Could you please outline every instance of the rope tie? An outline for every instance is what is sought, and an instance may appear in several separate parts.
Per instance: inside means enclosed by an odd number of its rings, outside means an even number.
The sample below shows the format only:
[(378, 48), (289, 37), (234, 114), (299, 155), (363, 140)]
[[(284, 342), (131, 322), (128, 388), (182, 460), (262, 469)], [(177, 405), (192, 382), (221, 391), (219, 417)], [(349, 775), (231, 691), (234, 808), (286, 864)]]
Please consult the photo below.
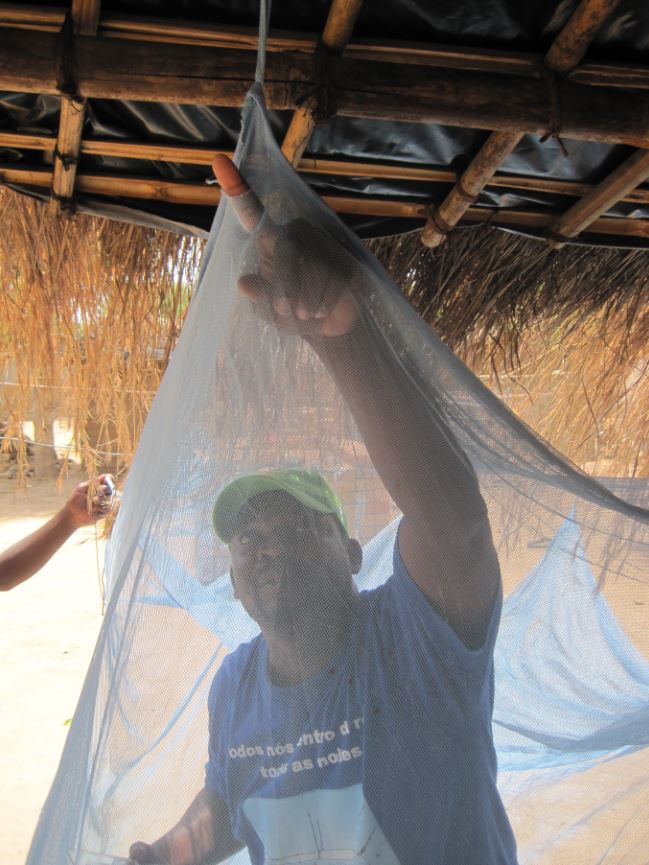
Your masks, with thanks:
[(556, 140), (564, 157), (568, 157), (569, 153), (560, 135), (562, 125), (560, 95), (559, 88), (559, 80), (556, 74), (545, 64), (543, 60), (539, 60), (538, 66), (541, 77), (546, 84), (548, 90), (550, 109), (550, 116), (548, 130), (540, 139), (541, 144), (551, 138)]
[(78, 164), (80, 159), (80, 155), (74, 155), (63, 153), (59, 150), (58, 145), (54, 148), (54, 157), (60, 160), (63, 166), (66, 171)]
[(455, 187), (454, 192), (459, 198), (465, 202), (470, 205), (474, 204), (478, 198), (478, 195), (472, 195), (466, 191), (462, 184), (462, 179), (459, 174), (456, 179)]
[(70, 10), (68, 10), (57, 40), (56, 57), (57, 89), (62, 96), (81, 106), (85, 105), (85, 101), (79, 92), (74, 23)]
[(574, 241), (574, 238), (566, 236), (555, 230), (551, 228), (547, 228), (545, 232), (545, 236), (548, 240), (556, 243), (561, 245), (570, 243)]
[(337, 112), (337, 99), (334, 72), (334, 66), (336, 58), (320, 40), (314, 52), (314, 64), (313, 68), (314, 80), (313, 86), (297, 103), (298, 107), (308, 107), (316, 124), (323, 123), (335, 116)]
[(440, 234), (446, 235), (452, 231), (454, 227), (445, 220), (439, 213), (438, 208), (428, 208), (429, 217), (435, 225)]
[(50, 199), (55, 201), (59, 204), (60, 210), (70, 215), (74, 215), (78, 212), (77, 208), (77, 204), (73, 198), (62, 196), (52, 190), (50, 193)]

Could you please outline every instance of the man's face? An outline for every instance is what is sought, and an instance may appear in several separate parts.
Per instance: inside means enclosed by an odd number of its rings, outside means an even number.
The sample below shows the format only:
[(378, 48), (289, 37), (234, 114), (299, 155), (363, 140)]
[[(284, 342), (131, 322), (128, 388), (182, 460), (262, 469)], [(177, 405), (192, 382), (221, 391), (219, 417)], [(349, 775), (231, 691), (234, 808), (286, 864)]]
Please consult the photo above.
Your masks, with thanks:
[(356, 592), (352, 576), (360, 568), (360, 550), (357, 543), (348, 539), (335, 516), (318, 512), (304, 506), (286, 492), (261, 493), (250, 501), (241, 515), (237, 529), (230, 546), (232, 565), (231, 573), (235, 593), (250, 616), (255, 619), (263, 630), (295, 635), (297, 629), (328, 619), (351, 601)]

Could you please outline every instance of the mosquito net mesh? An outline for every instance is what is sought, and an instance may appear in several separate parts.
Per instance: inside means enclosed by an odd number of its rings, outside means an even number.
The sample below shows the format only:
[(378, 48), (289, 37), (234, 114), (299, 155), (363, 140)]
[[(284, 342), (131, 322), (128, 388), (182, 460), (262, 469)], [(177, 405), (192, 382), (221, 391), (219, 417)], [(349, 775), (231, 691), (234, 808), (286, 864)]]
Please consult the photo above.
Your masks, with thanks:
[(143, 863), (376, 863), (392, 865), (645, 861), (649, 837), (641, 806), (649, 797), (649, 666), (624, 634), (598, 585), (603, 581), (643, 581), (647, 575), (647, 520), (642, 485), (610, 488), (582, 474), (525, 427), (464, 367), (415, 314), (374, 258), (294, 173), (276, 147), (263, 107), (263, 89), (255, 84), (248, 99), (236, 162), (252, 191), (225, 162), (220, 165), (232, 195), (219, 207), (186, 323), (143, 433), (110, 545), (107, 612), (53, 788), (44, 808), (28, 860), (31, 865), (93, 865), (133, 859)]

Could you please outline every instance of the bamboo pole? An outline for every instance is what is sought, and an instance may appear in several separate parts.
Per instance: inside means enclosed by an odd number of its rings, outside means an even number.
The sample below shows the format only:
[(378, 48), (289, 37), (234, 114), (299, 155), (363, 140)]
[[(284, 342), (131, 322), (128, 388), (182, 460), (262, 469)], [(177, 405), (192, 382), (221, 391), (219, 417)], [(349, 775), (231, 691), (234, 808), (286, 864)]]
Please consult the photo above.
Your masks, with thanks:
[[(548, 243), (555, 249), (562, 248), (569, 238), (574, 238), (631, 191), (649, 178), (649, 152), (645, 150), (637, 150), (628, 159), (578, 202), (566, 211), (548, 230)], [(587, 45), (580, 44), (578, 35), (575, 45), (566, 37), (557, 39), (550, 50), (549, 55), (554, 68), (560, 71), (569, 69), (571, 53), (582, 50), (582, 57), (585, 52)], [(586, 10), (583, 14), (583, 33), (593, 36), (598, 29), (597, 16), (592, 14), (592, 10)]]
[(492, 132), (468, 167), (441, 204), (431, 210), (425, 226), (421, 234), (421, 242), (428, 247), (435, 247), (441, 244), (447, 235), (458, 223), (477, 199), (480, 193), (490, 181), (500, 165), (511, 153), (523, 136), (521, 133), (503, 132)]
[(593, 39), (603, 24), (615, 10), (619, 4), (620, 0), (582, 0), (569, 20), (553, 42), (545, 57), (545, 65), (559, 76), (564, 76), (574, 69), (580, 63)]
[[(537, 60), (533, 55), (489, 49), (457, 47), (388, 39), (379, 40), (361, 39), (349, 44), (345, 53), (358, 59), (369, 59), (447, 67), (480, 71), (528, 75), (538, 75)], [(99, 33), (102, 37), (233, 48), (257, 51), (258, 28), (178, 21), (149, 17), (126, 16), (103, 12), (100, 19)], [(0, 2), (0, 27), (7, 26), (56, 31), (63, 22), (66, 10), (22, 4)], [(275, 29), (268, 35), (267, 52), (288, 50), (313, 52), (318, 42), (317, 35), (292, 31), (280, 31)]]
[[(330, 55), (341, 55), (351, 36), (355, 22), (362, 6), (363, 0), (332, 0), (331, 6), (322, 36), (321, 43), (323, 50)], [(299, 107), (295, 110), (283, 141), (281, 149), (288, 161), (296, 168), (316, 127), (317, 94), (309, 99), (305, 105)]]
[[(422, 167), (397, 163), (382, 163), (302, 157), (296, 169), (303, 174), (322, 174), (346, 177), (364, 177), (412, 181), (422, 183), (452, 184), (456, 179), (456, 173), (450, 169)], [(119, 158), (207, 166), (211, 164), (215, 149), (198, 146), (186, 146), (115, 140), (88, 139), (82, 140), (80, 150), (82, 154), (111, 156)], [(494, 188), (508, 188), (578, 198), (585, 196), (594, 188), (593, 184), (549, 178), (496, 173), (487, 185)], [(54, 136), (7, 132), (0, 130), (0, 145), (21, 150), (33, 150), (52, 151), (57, 143)], [(619, 200), (644, 205), (649, 204), (649, 189), (634, 189), (625, 193)], [(226, 154), (232, 157), (233, 153), (229, 150)]]
[[(335, 59), (332, 72), (339, 115), (366, 118), (440, 124), (543, 135), (548, 129), (547, 84), (539, 79), (431, 69), (426, 67), (351, 60), (345, 56)], [(198, 46), (160, 45), (142, 42), (119, 43), (99, 38), (78, 36), (76, 40), (77, 82), (81, 97), (240, 107), (254, 77), (255, 59), (254, 53), (226, 48), (218, 52)], [(562, 132), (566, 137), (629, 144), (636, 147), (649, 147), (649, 107), (642, 92), (577, 85), (563, 81), (556, 86), (563, 110)], [(25, 93), (58, 94), (54, 75), (57, 41), (55, 35), (42, 32), (13, 30), (0, 49), (0, 89)], [(313, 85), (311, 57), (299, 52), (276, 52), (267, 58), (267, 100), (270, 108), (287, 109), (309, 93)]]
[[(170, 203), (214, 207), (218, 204), (220, 197), (217, 187), (201, 184), (124, 176), (81, 174), (77, 175), (76, 187), (79, 192), (94, 195), (163, 201)], [(331, 195), (322, 197), (324, 201), (338, 213), (367, 216), (418, 219), (423, 222), (427, 217), (428, 209), (422, 202)], [(512, 209), (500, 210), (482, 207), (470, 207), (463, 218), (470, 223), (486, 222), (498, 226), (535, 230), (544, 230), (557, 219), (556, 211), (532, 211)], [(639, 239), (649, 242), (649, 220), (604, 217), (594, 221), (589, 228), (591, 233)], [(0, 182), (46, 189), (50, 187), (52, 175), (51, 169), (17, 168), (0, 166)]]
[[(481, 149), (447, 197), (437, 208), (433, 209), (421, 235), (422, 243), (429, 247), (435, 247), (442, 243), (448, 232), (454, 228), (502, 163), (513, 151), (523, 137), (522, 131), (503, 132), (499, 131), (491, 134)], [(580, 4), (554, 41), (545, 58), (544, 62), (549, 72), (564, 76), (578, 65), (598, 29), (616, 8), (621, 0), (581, 0)], [(555, 80), (549, 85), (558, 90)], [(556, 93), (557, 104), (561, 103)]]
[[(64, 94), (61, 103), (58, 134), (53, 171), (51, 204), (56, 208), (64, 206), (73, 196), (85, 116), (85, 101), (74, 94)], [(85, 36), (94, 36), (97, 32), (101, 4), (101, 0), (72, 0), (71, 12), (74, 24), (74, 33)]]
[(0, 23), (14, 26), (18, 24), (25, 24), (47, 28), (59, 29), (65, 19), (65, 9), (21, 3), (4, 3), (0, 4)]
[(548, 230), (548, 242), (554, 249), (562, 248), (569, 238), (574, 238), (601, 216), (615, 204), (626, 197), (640, 184), (649, 178), (649, 150), (637, 150), (634, 154), (562, 215)]
[(9, 132), (5, 130), (0, 130), (0, 146), (22, 150), (34, 150), (53, 151), (56, 145), (57, 138), (53, 135), (41, 135), (22, 133)]
[[(530, 53), (434, 44), (400, 40), (355, 39), (346, 46), (345, 55), (352, 58), (492, 73), (539, 77), (539, 57)], [(187, 44), (257, 50), (257, 28), (185, 22), (155, 18), (118, 15), (104, 12), (100, 19), (98, 32), (101, 37), (175, 44)], [(646, 67), (614, 63), (584, 63), (567, 76), (572, 82), (595, 86), (649, 89), (649, 77)], [(64, 21), (65, 9), (0, 2), (0, 27), (16, 27), (56, 32)], [(274, 30), (269, 35), (267, 50), (271, 52), (284, 50), (312, 52), (318, 43), (315, 34)]]

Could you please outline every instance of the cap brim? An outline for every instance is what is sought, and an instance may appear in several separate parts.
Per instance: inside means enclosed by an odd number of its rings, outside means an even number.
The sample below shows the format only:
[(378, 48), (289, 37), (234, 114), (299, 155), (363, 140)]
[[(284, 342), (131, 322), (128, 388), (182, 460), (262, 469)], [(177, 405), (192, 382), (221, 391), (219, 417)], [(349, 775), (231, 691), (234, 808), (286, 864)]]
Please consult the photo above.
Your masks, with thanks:
[(250, 475), (235, 480), (224, 489), (216, 500), (213, 511), (213, 523), (216, 534), (226, 544), (230, 543), (236, 532), (239, 515), (243, 507), (254, 497), (265, 492), (286, 492), (302, 504), (321, 513), (330, 513), (336, 516), (346, 531), (346, 526), (342, 523), (341, 516), (329, 506), (325, 505), (306, 490), (300, 488), (298, 484), (270, 475)]

